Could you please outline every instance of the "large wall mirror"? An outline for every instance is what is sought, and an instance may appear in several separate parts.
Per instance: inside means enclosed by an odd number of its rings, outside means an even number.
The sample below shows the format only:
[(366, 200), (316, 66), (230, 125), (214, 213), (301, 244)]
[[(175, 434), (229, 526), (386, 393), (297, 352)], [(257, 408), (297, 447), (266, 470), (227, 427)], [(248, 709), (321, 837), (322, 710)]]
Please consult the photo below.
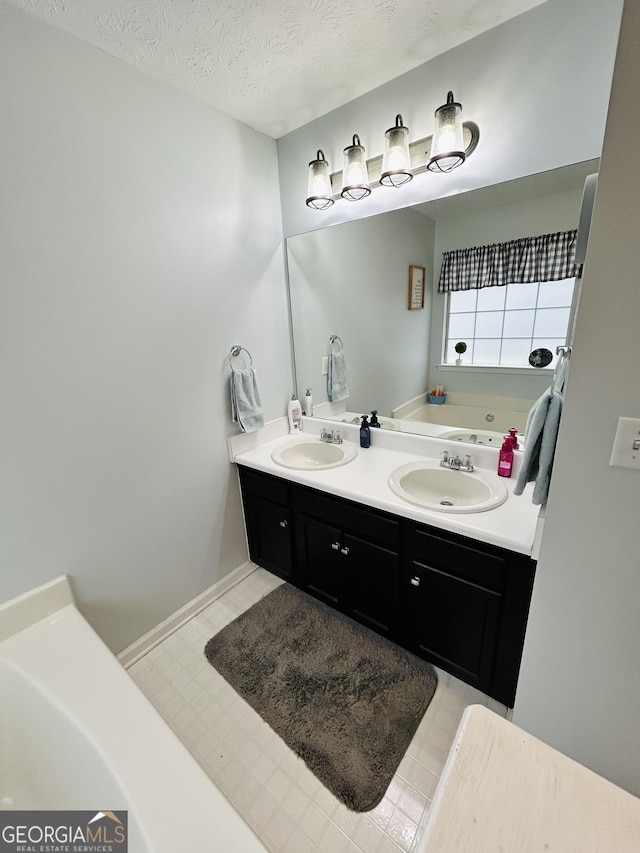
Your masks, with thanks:
[[(597, 159), (423, 204), (320, 229), (286, 239), (295, 366), (300, 400), (311, 388), (315, 415), (349, 423), (374, 409), (385, 428), (495, 444), (512, 425), (522, 432), (530, 406), (552, 382), (554, 365), (539, 369), (525, 364), (482, 366), (464, 360), (456, 367), (451, 351), (443, 352), (448, 320), (447, 297), (436, 292), (443, 251), (578, 228), (585, 177), (598, 171)], [(331, 350), (342, 344), (349, 397), (333, 403), (327, 394), (327, 359)], [(424, 294), (410, 290), (410, 268), (424, 269)], [(571, 305), (555, 313), (570, 329), (575, 314), (577, 288)], [(429, 390), (442, 386), (447, 396), (444, 404), (429, 400)], [(565, 342), (562, 330), (547, 336), (550, 342)], [(330, 348), (330, 338), (335, 335), (339, 340)], [(486, 288), (498, 292), (506, 288)]]

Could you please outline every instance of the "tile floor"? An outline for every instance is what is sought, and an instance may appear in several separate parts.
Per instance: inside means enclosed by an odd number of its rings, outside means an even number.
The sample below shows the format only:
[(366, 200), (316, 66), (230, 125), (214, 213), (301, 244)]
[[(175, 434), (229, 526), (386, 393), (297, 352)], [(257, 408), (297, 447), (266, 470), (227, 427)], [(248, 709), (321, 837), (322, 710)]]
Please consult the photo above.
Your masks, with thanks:
[(505, 716), (506, 708), (440, 670), (437, 691), (381, 803), (371, 812), (358, 814), (349, 810), (327, 791), (303, 763), (206, 661), (203, 651), (206, 640), (282, 582), (261, 568), (256, 570), (131, 666), (128, 671), (198, 761), (272, 853), (412, 853), (418, 827), (426, 818), (436, 784), (465, 706), (478, 702)]

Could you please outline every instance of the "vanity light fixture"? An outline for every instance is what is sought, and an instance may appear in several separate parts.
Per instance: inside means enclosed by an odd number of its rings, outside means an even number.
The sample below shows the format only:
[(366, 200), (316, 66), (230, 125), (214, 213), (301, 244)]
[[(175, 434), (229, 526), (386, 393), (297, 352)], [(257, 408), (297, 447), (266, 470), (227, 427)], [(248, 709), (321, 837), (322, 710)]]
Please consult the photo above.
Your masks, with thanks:
[(331, 185), (331, 181), (328, 162), (325, 158), (322, 150), (317, 150), (317, 159), (310, 161), (309, 166), (308, 189), (306, 204), (314, 209), (323, 210), (331, 206), (334, 202)]
[(449, 90), (446, 104), (439, 107), (435, 112), (435, 128), (432, 140), (428, 170), (435, 172), (449, 172), (464, 162), (466, 158), (463, 141), (462, 108), (460, 103), (454, 101), (453, 92)]
[(359, 136), (355, 134), (351, 145), (344, 148), (344, 164), (341, 197), (347, 200), (357, 201), (370, 195), (371, 191), (368, 174), (364, 148), (361, 144)]
[(308, 206), (320, 210), (326, 209), (338, 198), (355, 201), (368, 197), (373, 186), (402, 187), (416, 175), (427, 171), (446, 173), (463, 164), (477, 147), (480, 134), (478, 125), (473, 122), (462, 122), (462, 106), (454, 100), (453, 91), (448, 91), (447, 102), (435, 111), (435, 130), (432, 136), (409, 142), (409, 129), (404, 126), (402, 116), (397, 114), (395, 125), (386, 131), (384, 153), (366, 161), (364, 148), (357, 133), (353, 137), (353, 144), (344, 148), (344, 167), (342, 172), (329, 173), (329, 166), (322, 151), (318, 149), (317, 158), (309, 163)]
[(385, 134), (385, 148), (382, 163), (382, 172), (380, 178), (380, 183), (385, 186), (400, 187), (412, 179), (411, 165), (409, 147), (409, 128), (404, 126), (402, 116), (397, 114), (395, 126), (387, 130)]

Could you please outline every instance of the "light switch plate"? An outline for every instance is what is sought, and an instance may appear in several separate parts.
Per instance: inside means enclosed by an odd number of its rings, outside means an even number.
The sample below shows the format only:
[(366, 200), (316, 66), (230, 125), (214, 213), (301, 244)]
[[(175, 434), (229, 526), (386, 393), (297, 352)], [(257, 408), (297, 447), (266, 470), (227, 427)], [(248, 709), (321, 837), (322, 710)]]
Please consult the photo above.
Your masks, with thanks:
[(620, 417), (618, 421), (617, 431), (615, 436), (609, 466), (629, 468), (640, 470), (640, 449), (637, 449), (640, 438), (640, 418)]

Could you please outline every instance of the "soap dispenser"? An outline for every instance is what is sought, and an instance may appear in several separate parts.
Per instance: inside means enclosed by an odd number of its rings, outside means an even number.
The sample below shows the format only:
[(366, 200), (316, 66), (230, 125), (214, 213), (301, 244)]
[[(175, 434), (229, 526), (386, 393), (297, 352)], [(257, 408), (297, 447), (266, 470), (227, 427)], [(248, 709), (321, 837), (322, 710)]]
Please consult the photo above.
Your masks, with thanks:
[(498, 469), (498, 476), (507, 477), (511, 477), (512, 473), (514, 455), (513, 450), (513, 439), (510, 435), (506, 435), (500, 451)]
[(312, 389), (308, 388), (305, 395), (305, 414), (309, 417), (313, 416), (313, 410)]
[(377, 410), (372, 410), (369, 425), (372, 428), (380, 428), (381, 425), (377, 417)]
[(360, 446), (363, 448), (370, 448), (370, 427), (366, 414), (362, 418), (360, 430)]
[[(511, 436), (513, 448), (511, 449), (517, 450), (521, 448), (517, 439), (517, 428), (511, 428), (507, 431), (510, 438)], [(504, 436), (505, 439), (508, 436)]]

